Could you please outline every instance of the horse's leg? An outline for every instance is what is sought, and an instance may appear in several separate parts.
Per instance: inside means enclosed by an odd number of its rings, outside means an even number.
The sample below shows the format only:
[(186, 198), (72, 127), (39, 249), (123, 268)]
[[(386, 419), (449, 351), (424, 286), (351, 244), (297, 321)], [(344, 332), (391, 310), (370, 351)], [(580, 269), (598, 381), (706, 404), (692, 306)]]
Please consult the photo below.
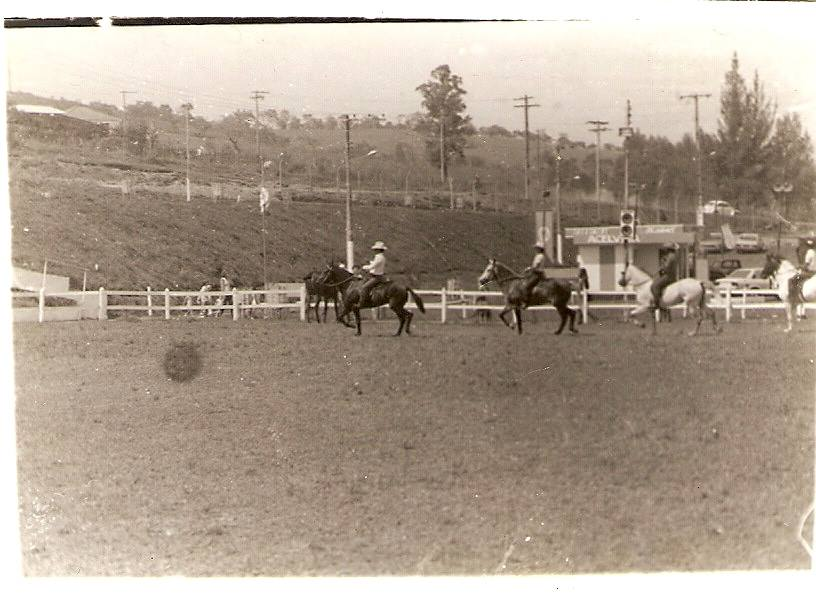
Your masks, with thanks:
[(573, 308), (567, 307), (568, 314), (570, 318), (570, 322), (569, 329), (571, 333), (576, 334), (579, 332), (575, 326), (577, 313)]
[(413, 316), (413, 314), (410, 310), (404, 309), (404, 313), (406, 317), (406, 323), (405, 330), (406, 334), (411, 334), (410, 327)]
[(359, 336), (361, 335), (361, 321), (360, 308), (358, 307), (353, 307), (353, 312), (355, 317), (356, 323), (356, 335)]
[(390, 307), (394, 312), (397, 316), (399, 320), (399, 325), (397, 330), (394, 336), (400, 336), (405, 325), (406, 321), (405, 310), (401, 307), (395, 306), (395, 304), (391, 304)]
[(657, 325), (656, 318), (655, 314), (658, 309), (659, 308), (655, 306), (651, 306), (649, 310), (649, 314), (651, 319), (652, 327), (652, 334), (656, 336), (657, 330)]
[(785, 332), (791, 332), (793, 328), (793, 306), (790, 300), (790, 296), (785, 302), (786, 324)]
[(560, 323), (557, 329), (554, 333), (556, 335), (560, 335), (562, 332), (567, 320), (567, 315), (566, 308), (563, 304), (561, 305), (557, 305), (556, 308), (560, 317)]
[(505, 308), (500, 312), (499, 316), (502, 321), (505, 325), (506, 326), (510, 328), (514, 327), (507, 321), (506, 317), (505, 317), (507, 313), (511, 311), (511, 307), (509, 305), (505, 305)]
[(327, 310), (328, 304), (328, 298), (324, 297), (323, 298), (323, 302), (324, 306), (323, 313), (323, 323), (327, 322), (326, 321)]
[(522, 311), (521, 306), (517, 306), (515, 309), (515, 316), (517, 324), (517, 330), (519, 335), (523, 334), (522, 333)]

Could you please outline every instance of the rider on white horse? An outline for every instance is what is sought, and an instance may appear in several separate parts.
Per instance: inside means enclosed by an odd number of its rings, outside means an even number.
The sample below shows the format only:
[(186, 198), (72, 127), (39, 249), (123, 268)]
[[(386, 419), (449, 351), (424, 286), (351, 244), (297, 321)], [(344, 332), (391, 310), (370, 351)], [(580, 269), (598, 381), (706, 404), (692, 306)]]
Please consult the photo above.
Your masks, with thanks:
[(676, 244), (665, 244), (664, 248), (669, 250), (664, 259), (663, 264), (660, 270), (658, 279), (653, 282), (651, 289), (654, 302), (654, 307), (660, 309), (665, 309), (665, 304), (662, 303), (661, 298), (666, 287), (677, 281), (677, 265)]

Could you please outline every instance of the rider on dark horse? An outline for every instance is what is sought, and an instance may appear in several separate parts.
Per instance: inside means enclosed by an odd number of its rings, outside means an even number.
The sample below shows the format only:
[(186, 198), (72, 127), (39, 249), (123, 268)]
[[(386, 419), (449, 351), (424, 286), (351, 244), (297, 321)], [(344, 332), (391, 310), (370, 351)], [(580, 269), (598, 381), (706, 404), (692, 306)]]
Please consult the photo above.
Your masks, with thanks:
[(546, 279), (546, 275), (544, 271), (544, 265), (546, 260), (545, 251), (545, 245), (539, 241), (534, 247), (536, 252), (531, 265), (525, 272), (525, 276), (523, 285), (524, 297), (526, 304), (530, 302), (534, 288), (541, 281)]
[(677, 265), (676, 244), (667, 244), (663, 247), (668, 250), (664, 257), (662, 266), (659, 272), (659, 276), (652, 284), (651, 289), (655, 308), (664, 309), (661, 301), (664, 290), (669, 285), (677, 281)]
[(369, 277), (361, 287), (359, 302), (361, 306), (366, 303), (372, 289), (385, 281), (385, 270), (386, 260), (384, 252), (388, 249), (382, 241), (378, 241), (370, 248), (376, 253), (371, 261), (361, 268), (369, 272)]

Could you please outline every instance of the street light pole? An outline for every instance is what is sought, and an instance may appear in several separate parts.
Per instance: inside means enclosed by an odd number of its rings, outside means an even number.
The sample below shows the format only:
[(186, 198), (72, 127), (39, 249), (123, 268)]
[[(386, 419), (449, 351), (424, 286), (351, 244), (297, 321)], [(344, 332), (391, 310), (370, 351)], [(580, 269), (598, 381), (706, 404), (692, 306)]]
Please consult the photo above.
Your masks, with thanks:
[(185, 112), (185, 141), (186, 163), (186, 201), (191, 202), (190, 181), (190, 172), (189, 149), (189, 127), (190, 113), (193, 108), (192, 103), (186, 103), (181, 106)]
[[(777, 207), (781, 206), (778, 203), (780, 195), (785, 197), (785, 213), (787, 216), (787, 202), (788, 204), (787, 196), (793, 189), (793, 185), (785, 181), (785, 183), (774, 185), (772, 189), (777, 200)], [(777, 212), (778, 221), (776, 249), (778, 255), (780, 253), (781, 245), (782, 216)]]
[(345, 143), (345, 178), (346, 188), (345, 229), (346, 251), (346, 265), (348, 270), (353, 270), (354, 264), (354, 253), (351, 222), (351, 206), (352, 194), (350, 182), (350, 165), (349, 161), (350, 151), (350, 119), (348, 115), (343, 116), (344, 121), (346, 138)]

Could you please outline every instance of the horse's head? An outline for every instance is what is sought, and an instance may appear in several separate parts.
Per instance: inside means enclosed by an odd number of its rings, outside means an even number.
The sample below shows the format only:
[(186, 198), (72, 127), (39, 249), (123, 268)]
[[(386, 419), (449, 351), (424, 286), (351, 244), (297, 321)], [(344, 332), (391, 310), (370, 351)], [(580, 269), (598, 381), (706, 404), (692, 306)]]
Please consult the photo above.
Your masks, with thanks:
[(495, 258), (490, 258), (486, 267), (483, 272), (480, 276), (478, 280), (480, 288), (484, 286), (496, 278), (496, 262)]
[(623, 288), (624, 288), (629, 284), (631, 280), (629, 270), (629, 266), (628, 261), (621, 272), (620, 277), (618, 281), (618, 285)]

